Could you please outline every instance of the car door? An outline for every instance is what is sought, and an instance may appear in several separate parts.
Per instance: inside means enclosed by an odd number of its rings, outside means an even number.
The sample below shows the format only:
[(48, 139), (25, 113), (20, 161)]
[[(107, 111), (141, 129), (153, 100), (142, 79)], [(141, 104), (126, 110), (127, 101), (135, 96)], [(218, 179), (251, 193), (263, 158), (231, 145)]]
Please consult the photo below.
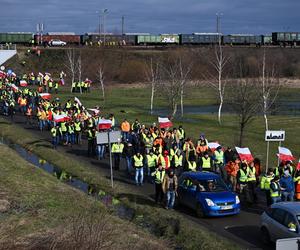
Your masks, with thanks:
[[(283, 238), (292, 238), (299, 237), (299, 229), (296, 217), (291, 213), (290, 212), (286, 212), (286, 215), (283, 224), (285, 227), (285, 231), (284, 231), (282, 236), (279, 237)], [(291, 231), (290, 228), (292, 223), (295, 227), (295, 231)]]
[(185, 200), (188, 190), (189, 178), (185, 178), (187, 177), (183, 178), (179, 181), (178, 191), (177, 189), (178, 195), (179, 197), (178, 198), (181, 204), (186, 205), (186, 198)]
[(276, 241), (278, 239), (280, 239), (281, 235), (284, 234), (285, 230), (284, 221), (286, 215), (286, 211), (280, 208), (274, 208), (272, 212), (272, 220), (271, 220), (269, 225), (269, 229), (272, 239)]

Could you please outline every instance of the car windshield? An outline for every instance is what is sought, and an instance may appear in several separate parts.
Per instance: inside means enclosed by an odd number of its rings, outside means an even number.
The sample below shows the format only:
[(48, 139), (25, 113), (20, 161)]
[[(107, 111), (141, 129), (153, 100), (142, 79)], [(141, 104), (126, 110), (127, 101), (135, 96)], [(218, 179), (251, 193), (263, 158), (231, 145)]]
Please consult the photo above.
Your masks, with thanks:
[(198, 183), (198, 187), (201, 192), (221, 192), (226, 191), (228, 190), (226, 186), (222, 180), (220, 179), (211, 179), (209, 180), (199, 180)]

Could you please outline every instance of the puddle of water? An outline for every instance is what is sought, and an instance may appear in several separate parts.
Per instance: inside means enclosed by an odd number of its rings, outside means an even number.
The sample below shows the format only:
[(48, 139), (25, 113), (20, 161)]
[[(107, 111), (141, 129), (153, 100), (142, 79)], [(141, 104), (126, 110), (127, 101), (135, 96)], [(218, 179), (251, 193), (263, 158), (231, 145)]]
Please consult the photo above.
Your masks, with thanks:
[(11, 143), (7, 140), (2, 137), (0, 143), (8, 146), (14, 150), (24, 159), (28, 162), (41, 169), (49, 173), (54, 176), (61, 181), (85, 193), (85, 194), (93, 196), (96, 199), (102, 202), (107, 208), (113, 209), (116, 215), (122, 219), (131, 220), (135, 217), (135, 211), (132, 209), (127, 207), (120, 203), (120, 201), (108, 194), (102, 190), (99, 190), (94, 186), (86, 182), (81, 180), (77, 177), (70, 174), (64, 171), (58, 167), (51, 164), (29, 151), (19, 145)]

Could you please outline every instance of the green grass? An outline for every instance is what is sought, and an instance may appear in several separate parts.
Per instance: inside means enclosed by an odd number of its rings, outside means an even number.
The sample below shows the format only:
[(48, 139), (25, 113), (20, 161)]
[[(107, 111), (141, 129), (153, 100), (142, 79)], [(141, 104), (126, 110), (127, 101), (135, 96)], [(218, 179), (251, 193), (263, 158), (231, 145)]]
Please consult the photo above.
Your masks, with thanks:
[[(73, 224), (75, 217), (90, 214), (97, 222), (99, 217), (108, 222), (105, 228), (112, 227), (115, 232), (109, 232), (118, 234), (118, 237), (114, 239), (115, 244), (113, 248), (120, 249), (135, 247), (140, 249), (150, 245), (150, 249), (158, 249), (167, 248), (167, 243), (152, 236), (131, 223), (127, 223), (115, 217), (110, 215), (108, 210), (99, 202), (92, 199), (79, 191), (68, 186), (62, 183), (54, 177), (28, 163), (19, 156), (11, 149), (4, 145), (0, 145), (0, 154), (1, 160), (0, 165), (1, 177), (0, 188), (1, 192), (0, 196), (1, 200), (5, 200), (10, 203), (10, 207), (6, 213), (1, 213), (0, 220), (0, 244), (7, 249), (11, 249), (17, 246), (27, 247), (34, 243), (36, 244), (38, 238), (43, 239), (54, 233), (60, 234), (66, 232), (61, 228), (68, 228), (78, 224)], [(124, 236), (123, 231), (129, 232)], [(108, 235), (102, 234), (103, 237)], [(138, 235), (138, 240), (135, 236)]]

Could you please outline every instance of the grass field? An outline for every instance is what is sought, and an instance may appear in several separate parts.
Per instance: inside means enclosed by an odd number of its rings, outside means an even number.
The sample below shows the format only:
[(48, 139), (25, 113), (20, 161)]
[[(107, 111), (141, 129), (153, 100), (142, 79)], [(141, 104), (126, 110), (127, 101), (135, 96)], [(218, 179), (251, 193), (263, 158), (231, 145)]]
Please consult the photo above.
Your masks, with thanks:
[(0, 163), (1, 178), (0, 187), (0, 249), (50, 249), (51, 245), (56, 244), (56, 249), (88, 249), (89, 245), (93, 249), (97, 246), (100, 248), (106, 246), (110, 249), (131, 249), (135, 248), (140, 249), (164, 249), (169, 247), (166, 241), (156, 238), (145, 231), (138, 228), (133, 224), (121, 220), (111, 215), (101, 203), (90, 198), (79, 191), (68, 186), (62, 183), (54, 177), (28, 163), (19, 156), (11, 149), (4, 145), (0, 145), (0, 158), (2, 159)]

